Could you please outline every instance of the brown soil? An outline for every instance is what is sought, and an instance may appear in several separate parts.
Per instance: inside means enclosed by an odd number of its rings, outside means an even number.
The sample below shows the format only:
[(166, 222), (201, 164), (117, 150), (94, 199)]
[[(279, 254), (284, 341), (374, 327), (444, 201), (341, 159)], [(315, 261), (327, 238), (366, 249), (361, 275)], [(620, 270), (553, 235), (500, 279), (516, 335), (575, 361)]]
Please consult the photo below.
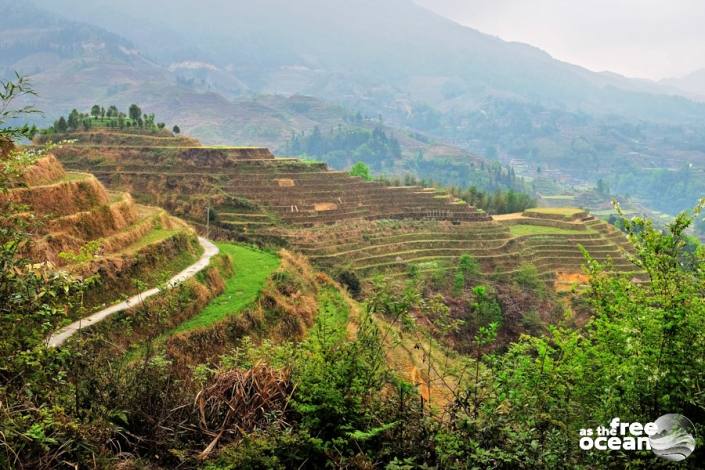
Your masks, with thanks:
[(506, 214), (494, 215), (493, 214), (492, 219), (496, 221), (518, 220), (524, 218), (524, 217), (522, 213), (508, 213), (510, 214)]
[(554, 289), (558, 292), (566, 292), (571, 291), (574, 286), (579, 285), (584, 285), (589, 282), (589, 278), (586, 274), (580, 273), (576, 273), (558, 272), (555, 279), (554, 284)]
[(314, 203), (314, 209), (316, 212), (329, 211), (333, 211), (338, 209), (338, 205), (334, 203), (325, 202), (322, 202), (318, 203)]
[(277, 179), (273, 180), (278, 184), (279, 187), (294, 187), (295, 183), (293, 179), (287, 178), (279, 178), (281, 179)]

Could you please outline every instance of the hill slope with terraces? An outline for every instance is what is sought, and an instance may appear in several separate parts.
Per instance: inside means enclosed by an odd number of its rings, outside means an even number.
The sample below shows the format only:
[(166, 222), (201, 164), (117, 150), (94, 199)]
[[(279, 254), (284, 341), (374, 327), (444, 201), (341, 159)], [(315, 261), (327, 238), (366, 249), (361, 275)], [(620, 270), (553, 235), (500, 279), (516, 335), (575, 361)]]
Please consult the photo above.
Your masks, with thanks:
[[(325, 164), (308, 162), (293, 158), (275, 158), (268, 149), (186, 146), (177, 143), (154, 145), (151, 139), (136, 135), (131, 145), (116, 145), (114, 136), (107, 132), (98, 134), (76, 134), (77, 142), (57, 151), (64, 164), (75, 170), (90, 170), (111, 187), (127, 189), (146, 201), (159, 205), (193, 221), (202, 221), (209, 201), (222, 226), (235, 231), (251, 232), (277, 221), (290, 225), (310, 225), (350, 219), (430, 218), (455, 221), (490, 220), (487, 215), (441, 191), (414, 186), (390, 187), (378, 182), (367, 182), (343, 172), (328, 170)], [(176, 187), (188, 194), (187, 200), (173, 192)]]
[(97, 276), (97, 285), (88, 291), (86, 306), (95, 306), (116, 300), (122, 295), (138, 291), (138, 285), (144, 283), (153, 287), (193, 262), (198, 257), (200, 250), (194, 231), (184, 222), (166, 213), (163, 209), (137, 204), (128, 192), (108, 191), (96, 177), (88, 173), (66, 171), (54, 155), (47, 155), (30, 166), (8, 192), (2, 195), (21, 209), (15, 216), (28, 222), (32, 232), (32, 242), (24, 248), (25, 254), (37, 263), (46, 263), (84, 278)]
[(487, 275), (504, 275), (516, 273), (523, 264), (533, 264), (544, 278), (553, 278), (555, 274), (579, 273), (585, 261), (581, 246), (596, 260), (610, 265), (614, 271), (631, 272), (636, 268), (626, 259), (624, 250), (628, 243), (623, 235), (605, 223), (581, 211), (558, 219), (542, 211), (524, 213), (489, 220), (458, 224), (432, 220), (376, 221), (360, 221), (356, 223), (341, 223), (310, 230), (305, 229), (291, 230), (285, 235), (300, 250), (320, 265), (330, 268), (342, 266), (355, 272), (362, 278), (370, 278), (378, 274), (401, 276), (415, 272), (440, 272), (454, 269), (461, 255), (468, 254), (478, 261), (481, 273)]
[(454, 268), (460, 256), (467, 254), (476, 259), (483, 275), (515, 274), (524, 264), (532, 264), (546, 280), (562, 274), (580, 273), (585, 262), (581, 246), (597, 261), (610, 264), (613, 271), (632, 272), (636, 269), (627, 258), (628, 242), (624, 236), (605, 223), (578, 209), (534, 210), (494, 218), (440, 190), (415, 186), (392, 187), (379, 182), (368, 182), (344, 172), (330, 171), (323, 163), (276, 157), (264, 148), (206, 147), (180, 137), (155, 139), (136, 134), (129, 142), (107, 131), (75, 134), (76, 142), (56, 151), (64, 164), (75, 170), (92, 172), (112, 189), (132, 192), (142, 202), (161, 206), (203, 228), (210, 206), (209, 228), (227, 238), (274, 241), (286, 244), (307, 255), (318, 265), (330, 271), (350, 270), (361, 279), (369, 279), (379, 274), (401, 277), (412, 272), (442, 272)]

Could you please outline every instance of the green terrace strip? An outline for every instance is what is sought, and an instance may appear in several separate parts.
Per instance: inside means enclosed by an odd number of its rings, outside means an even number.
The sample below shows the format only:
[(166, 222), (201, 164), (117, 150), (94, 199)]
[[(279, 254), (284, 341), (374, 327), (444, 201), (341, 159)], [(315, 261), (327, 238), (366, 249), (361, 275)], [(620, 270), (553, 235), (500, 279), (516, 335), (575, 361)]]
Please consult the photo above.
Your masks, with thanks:
[(547, 214), (568, 216), (572, 216), (582, 213), (582, 209), (570, 207), (568, 208), (538, 208), (528, 209), (524, 212), (529, 215), (534, 214)]
[(516, 224), (509, 227), (510, 231), (513, 236), (522, 236), (554, 234), (569, 235), (583, 235), (596, 232), (589, 229), (587, 230), (574, 230), (555, 227), (523, 224)]
[(169, 333), (173, 334), (183, 332), (212, 325), (230, 315), (236, 314), (256, 300), (267, 279), (279, 267), (280, 261), (279, 257), (274, 254), (245, 246), (226, 243), (218, 243), (219, 250), (231, 258), (234, 273), (230, 278), (225, 280), (225, 287), (223, 293), (211, 301), (199, 314), (183, 323)]
[(164, 241), (177, 234), (182, 232), (182, 230), (174, 229), (170, 229), (154, 228), (144, 236), (134, 243), (126, 247), (122, 252), (126, 254), (135, 254), (147, 246), (156, 243)]

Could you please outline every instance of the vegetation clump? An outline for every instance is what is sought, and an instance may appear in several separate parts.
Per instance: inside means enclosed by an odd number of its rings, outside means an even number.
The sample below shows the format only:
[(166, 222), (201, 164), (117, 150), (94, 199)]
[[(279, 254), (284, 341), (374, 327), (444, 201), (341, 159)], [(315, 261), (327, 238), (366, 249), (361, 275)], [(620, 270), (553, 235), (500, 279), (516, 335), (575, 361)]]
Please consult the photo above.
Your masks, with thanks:
[(377, 169), (381, 169), (382, 162), (395, 160), (401, 157), (401, 149), (398, 139), (388, 135), (380, 126), (371, 130), (361, 127), (332, 129), (328, 134), (324, 133), (316, 126), (309, 135), (302, 133), (293, 136), (283, 149), (286, 154), (313, 157), (318, 160), (324, 160), (335, 167), (347, 166), (354, 162), (359, 162)]
[[(95, 103), (88, 112), (81, 112), (74, 108), (67, 116), (62, 116), (48, 128), (42, 131), (44, 135), (59, 134), (78, 131), (87, 131), (93, 129), (108, 129), (131, 130), (152, 133), (162, 133), (166, 126), (164, 122), (157, 122), (154, 114), (147, 114), (136, 104), (131, 105), (126, 113), (119, 110), (116, 106), (112, 105), (106, 108)], [(173, 134), (180, 134), (180, 128), (176, 124), (173, 128)]]

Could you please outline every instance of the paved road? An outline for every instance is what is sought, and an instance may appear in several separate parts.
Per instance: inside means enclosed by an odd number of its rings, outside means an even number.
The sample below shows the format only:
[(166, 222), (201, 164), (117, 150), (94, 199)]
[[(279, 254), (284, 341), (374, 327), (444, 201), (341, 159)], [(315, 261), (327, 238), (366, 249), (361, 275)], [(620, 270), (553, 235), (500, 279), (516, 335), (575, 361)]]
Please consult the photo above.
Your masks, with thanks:
[[(69, 338), (82, 328), (94, 325), (118, 312), (126, 310), (135, 306), (146, 299), (159, 293), (162, 289), (154, 288), (135, 295), (124, 301), (94, 313), (89, 316), (64, 327), (57, 331), (48, 338), (47, 343), (48, 347), (56, 347), (60, 346)], [(209, 263), (211, 258), (220, 252), (217, 246), (204, 238), (199, 237), (198, 241), (203, 248), (204, 252), (200, 259), (194, 264), (190, 266), (173, 277), (167, 282), (166, 289), (170, 289), (191, 278), (206, 267)]]

